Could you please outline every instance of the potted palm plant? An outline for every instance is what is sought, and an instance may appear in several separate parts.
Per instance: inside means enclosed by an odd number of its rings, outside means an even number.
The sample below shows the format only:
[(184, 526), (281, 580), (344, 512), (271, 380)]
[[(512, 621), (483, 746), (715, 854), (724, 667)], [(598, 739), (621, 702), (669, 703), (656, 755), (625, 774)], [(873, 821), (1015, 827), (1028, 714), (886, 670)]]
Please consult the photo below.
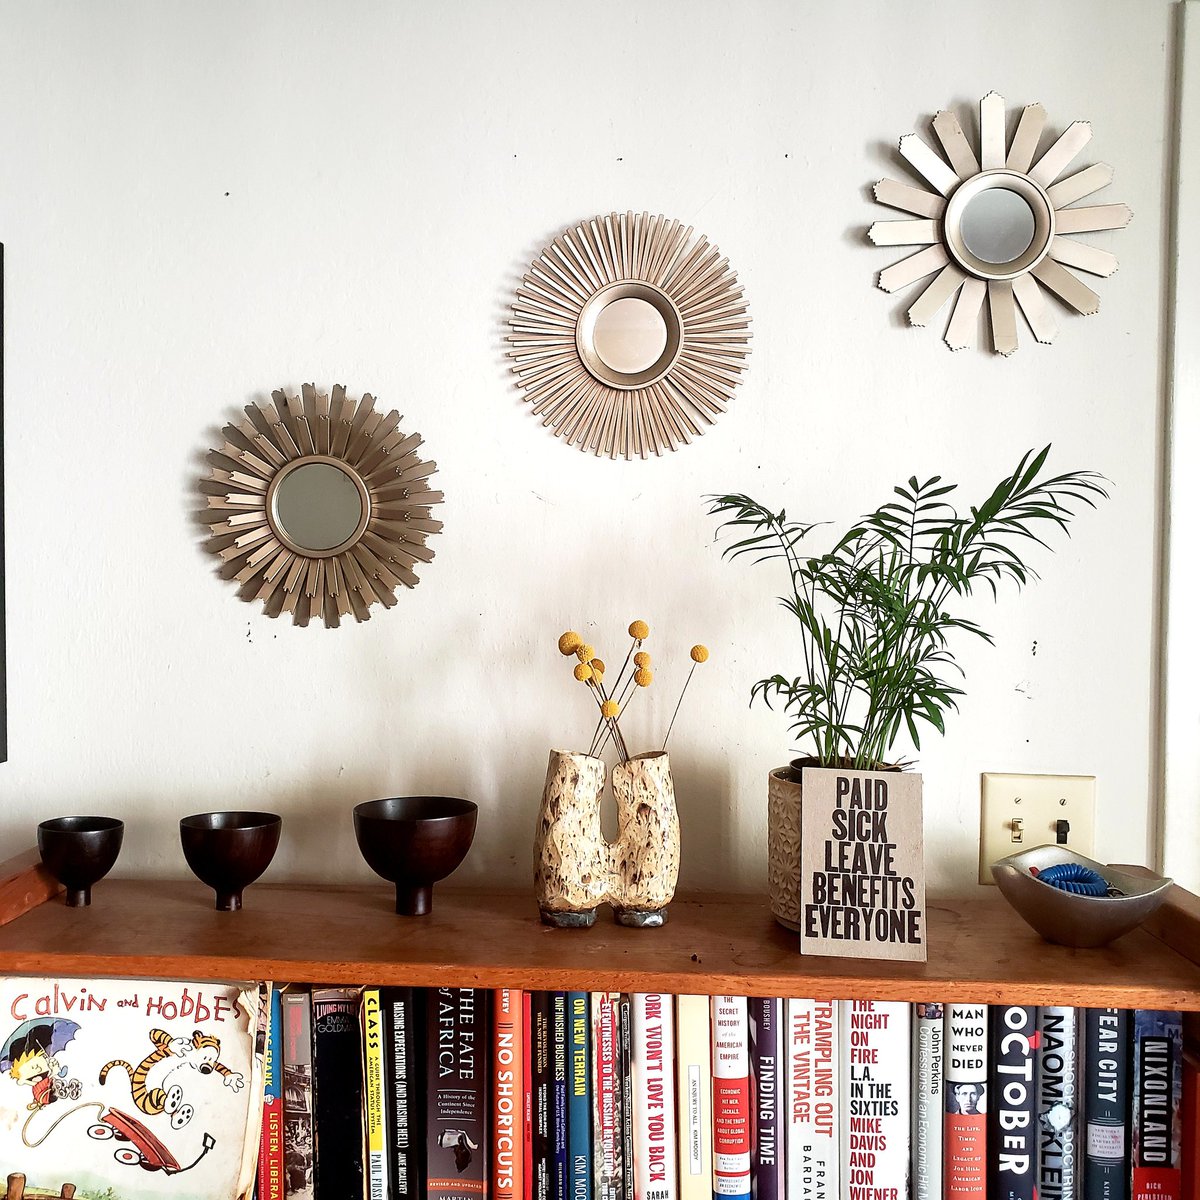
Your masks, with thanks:
[(710, 511), (736, 538), (723, 549), (724, 557), (781, 562), (789, 582), (780, 602), (798, 622), (801, 662), (797, 675), (775, 674), (752, 685), (751, 698), (786, 710), (802, 756), (769, 774), (768, 869), (772, 912), (788, 928), (798, 928), (801, 771), (804, 766), (862, 770), (902, 769), (911, 764), (895, 760), (894, 747), (904, 737), (919, 751), (922, 727), (944, 733), (946, 713), (957, 708), (962, 672), (954, 648), (967, 636), (992, 641), (992, 636), (962, 612), (963, 603), (982, 586), (995, 599), (1004, 583), (1024, 587), (1037, 574), (1026, 560), (1027, 547), (1047, 545), (1046, 536), (1067, 529), (1077, 510), (1106, 496), (1099, 474), (1089, 471), (1046, 474), (1049, 446), (1036, 453), (1030, 449), (979, 505), (961, 513), (951, 499), (958, 486), (937, 477), (896, 486), (891, 499), (860, 519), (823, 554), (807, 556), (803, 543), (818, 526), (794, 521), (743, 494), (709, 496)]

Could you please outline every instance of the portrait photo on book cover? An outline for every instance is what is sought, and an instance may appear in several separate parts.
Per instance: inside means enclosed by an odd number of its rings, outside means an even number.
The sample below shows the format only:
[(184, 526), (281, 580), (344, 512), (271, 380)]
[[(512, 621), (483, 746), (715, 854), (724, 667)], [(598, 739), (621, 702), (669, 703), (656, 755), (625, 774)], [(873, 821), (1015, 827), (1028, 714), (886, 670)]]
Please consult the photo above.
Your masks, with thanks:
[(947, 1112), (952, 1114), (979, 1115), (986, 1112), (986, 1098), (984, 1085), (976, 1083), (958, 1083), (953, 1085), (947, 1096)]

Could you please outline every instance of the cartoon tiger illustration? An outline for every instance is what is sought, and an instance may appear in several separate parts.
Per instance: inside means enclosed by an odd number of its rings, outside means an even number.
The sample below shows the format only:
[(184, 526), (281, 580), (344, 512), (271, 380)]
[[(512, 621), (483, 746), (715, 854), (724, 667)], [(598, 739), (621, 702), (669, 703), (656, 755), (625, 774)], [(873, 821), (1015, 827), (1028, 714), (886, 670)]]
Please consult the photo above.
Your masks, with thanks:
[(162, 1029), (152, 1029), (149, 1035), (154, 1048), (136, 1067), (124, 1060), (116, 1059), (107, 1062), (100, 1070), (98, 1083), (103, 1084), (113, 1069), (122, 1069), (129, 1075), (132, 1098), (138, 1109), (149, 1115), (168, 1113), (173, 1127), (181, 1127), (189, 1121), (193, 1113), (192, 1107), (182, 1102), (182, 1090), (177, 1084), (167, 1088), (149, 1085), (148, 1077), (154, 1067), (172, 1058), (181, 1060), (176, 1068), (187, 1066), (205, 1075), (215, 1072), (222, 1076), (224, 1084), (236, 1092), (245, 1085), (242, 1073), (231, 1070), (219, 1061), (221, 1044), (217, 1037), (195, 1029), (190, 1038), (174, 1037)]

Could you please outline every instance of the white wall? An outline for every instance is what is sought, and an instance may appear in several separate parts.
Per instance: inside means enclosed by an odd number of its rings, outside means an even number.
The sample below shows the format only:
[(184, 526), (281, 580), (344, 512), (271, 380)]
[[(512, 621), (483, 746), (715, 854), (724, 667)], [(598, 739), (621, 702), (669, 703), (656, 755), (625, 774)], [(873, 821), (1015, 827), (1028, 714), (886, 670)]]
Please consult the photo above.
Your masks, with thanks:
[[(629, 730), (649, 740), (664, 727), (691, 642), (713, 648), (672, 739), (688, 886), (758, 889), (764, 882), (765, 774), (791, 751), (783, 717), (746, 706), (752, 681), (796, 664), (795, 640), (769, 569), (721, 562), (701, 494), (735, 489), (842, 526), (907, 475), (942, 473), (976, 499), (1029, 447), (1054, 442), (1057, 466), (1095, 468), (1113, 480), (1113, 498), (1039, 565), (1044, 581), (971, 610), (998, 642), (964, 650), (968, 694), (945, 739), (922, 749), (930, 883), (962, 886), (974, 879), (980, 770), (1096, 773), (1102, 858), (1152, 860), (1165, 214), (1173, 5), (1132, 0), (983, 3), (632, 2), (91, 4), (0, 4), (0, 233), (7, 255), (6, 392), (10, 763), (0, 768), (0, 851), (31, 845), (39, 818), (96, 809), (128, 821), (121, 873), (183, 874), (176, 819), (215, 806), (271, 807), (286, 817), (274, 878), (365, 879), (348, 816), (357, 800), (416, 791), (460, 791), (482, 805), (479, 839), (459, 878), (525, 883), (547, 748), (585, 739), (590, 704), (553, 649), (562, 628), (580, 628), (612, 660), (631, 617), (650, 621), (662, 687)], [(868, 246), (869, 184), (895, 167), (894, 142), (951, 103), (964, 115), (992, 87), (1016, 107), (1040, 99), (1056, 131), (1078, 117), (1095, 124), (1087, 159), (1116, 167), (1110, 195), (1136, 210), (1129, 230), (1092, 237), (1121, 257), (1096, 318), (1063, 315), (1060, 343), (1000, 360), (982, 348), (951, 356), (934, 332), (906, 328), (903, 300), (874, 290), (875, 273), (900, 255)], [(660, 461), (610, 464), (563, 447), (532, 418), (507, 375), (501, 334), (512, 287), (543, 241), (579, 217), (627, 206), (680, 217), (708, 235), (739, 269), (755, 318), (752, 370), (730, 413), (697, 444)], [(191, 513), (201, 456), (244, 403), (309, 380), (375, 393), (424, 435), (447, 496), (435, 560), (395, 610), (334, 632), (266, 619), (217, 577)]]

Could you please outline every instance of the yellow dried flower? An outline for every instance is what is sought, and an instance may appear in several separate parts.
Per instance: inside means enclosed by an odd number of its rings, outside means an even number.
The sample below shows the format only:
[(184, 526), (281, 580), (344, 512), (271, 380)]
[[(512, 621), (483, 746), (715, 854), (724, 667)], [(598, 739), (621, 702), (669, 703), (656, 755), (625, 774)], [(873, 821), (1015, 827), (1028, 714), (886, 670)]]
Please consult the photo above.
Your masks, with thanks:
[(576, 631), (567, 631), (562, 634), (558, 641), (558, 649), (562, 655), (568, 656), (574, 652), (578, 646), (582, 645), (582, 638)]
[(708, 660), (709, 655), (709, 651), (707, 647), (701, 644), (697, 644), (691, 648), (690, 655), (691, 659), (697, 663), (702, 663)]
[(634, 680), (637, 686), (642, 687), (648, 687), (651, 683), (653, 679), (653, 671), (646, 667), (642, 667), (634, 672)]
[(606, 718), (615, 718), (619, 714), (620, 708), (616, 700), (610, 699), (603, 702), (601, 706), (602, 716)]
[(594, 647), (586, 643), (581, 643), (575, 649), (575, 654), (581, 663), (589, 663), (595, 656), (595, 651)]
[(575, 679), (581, 682), (588, 682), (593, 676), (593, 669), (589, 664), (580, 662), (574, 667), (574, 675)]
[(633, 659), (635, 666), (640, 668), (645, 667), (649, 667), (651, 663), (651, 656), (648, 652), (640, 651), (634, 655)]
[(606, 669), (604, 662), (598, 658), (593, 658), (590, 664), (595, 674), (602, 675)]
[(649, 627), (645, 621), (641, 620), (635, 620), (629, 625), (628, 632), (631, 637), (637, 640), (643, 640), (648, 637), (650, 632)]

